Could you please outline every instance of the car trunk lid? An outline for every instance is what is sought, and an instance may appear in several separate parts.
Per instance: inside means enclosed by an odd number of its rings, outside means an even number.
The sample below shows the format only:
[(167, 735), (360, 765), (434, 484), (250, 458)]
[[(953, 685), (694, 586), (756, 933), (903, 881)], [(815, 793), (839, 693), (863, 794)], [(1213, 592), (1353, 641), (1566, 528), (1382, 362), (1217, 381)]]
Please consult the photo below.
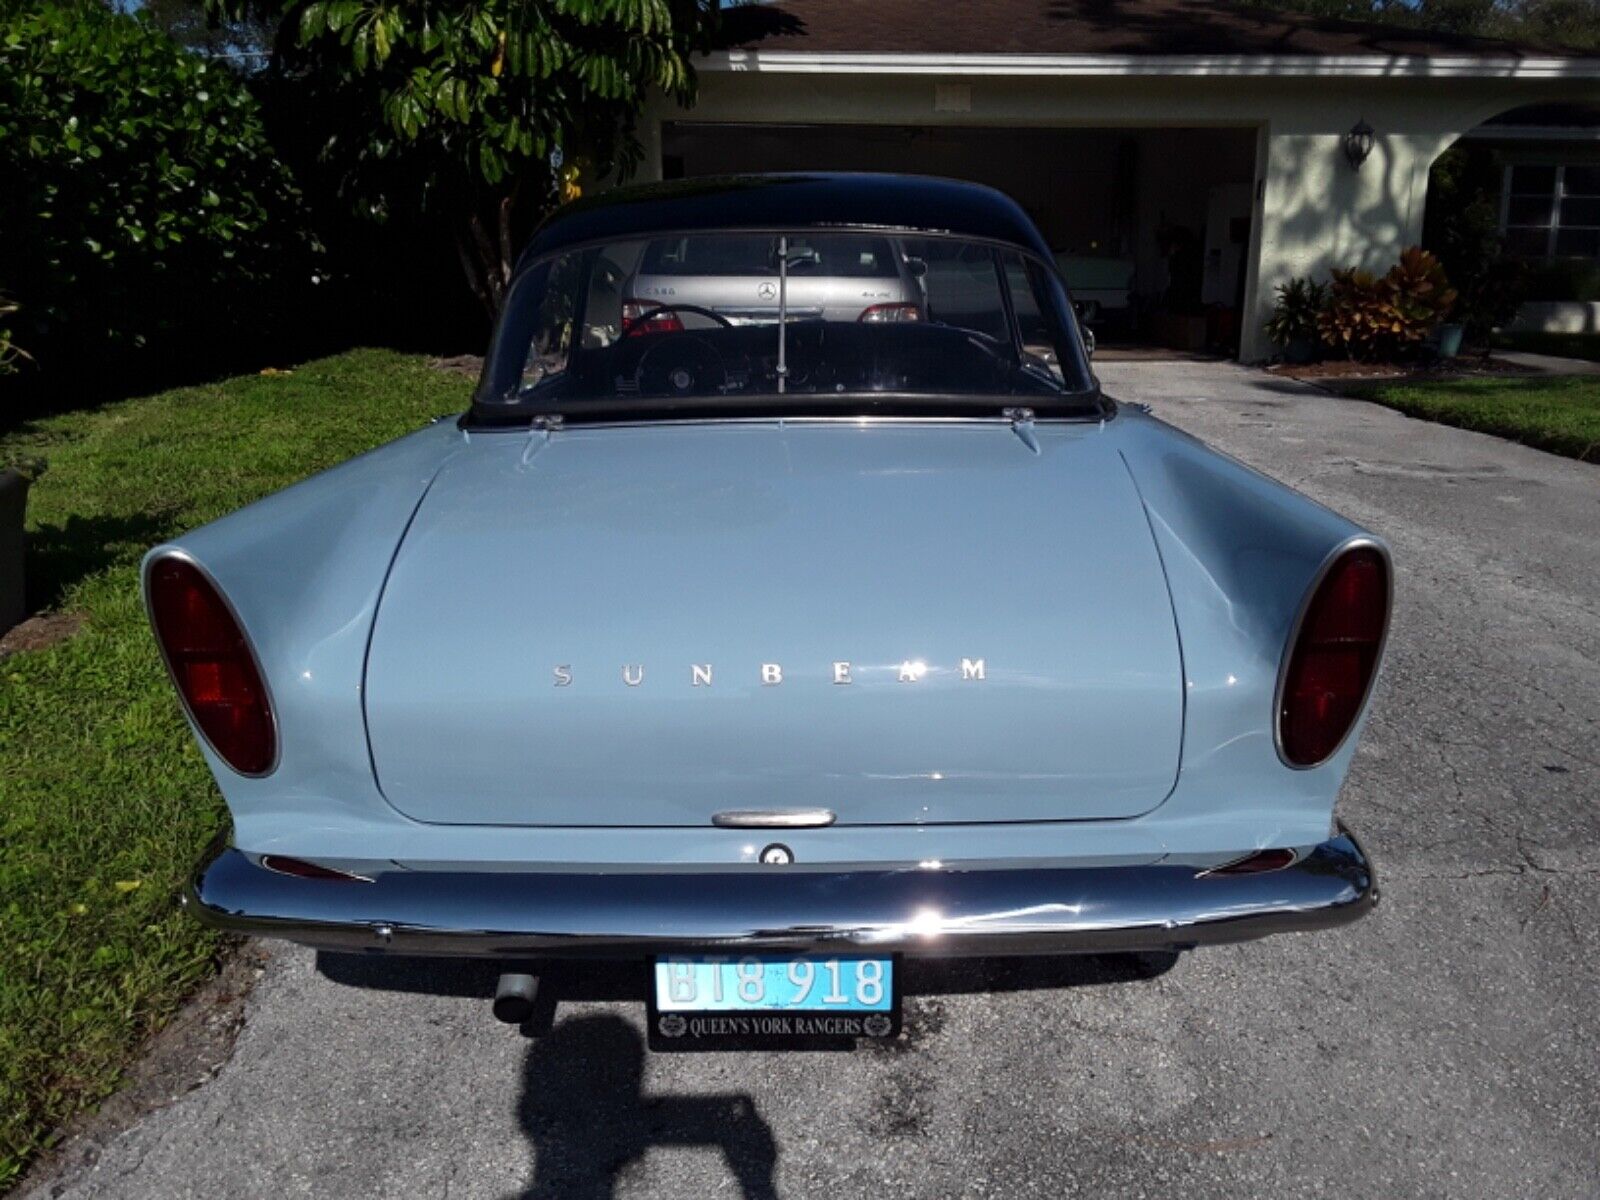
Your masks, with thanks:
[(843, 824), (1020, 821), (1130, 817), (1156, 807), (1175, 784), (1184, 699), (1174, 617), (1142, 505), (1112, 440), (1097, 424), (1041, 424), (1027, 441), (1002, 422), (772, 421), (578, 428), (551, 434), (481, 434), (436, 477), (396, 557), (372, 632), (365, 700), (374, 766), (382, 791), (401, 812), (425, 822), (610, 826), (706, 825), (719, 813), (823, 808)]

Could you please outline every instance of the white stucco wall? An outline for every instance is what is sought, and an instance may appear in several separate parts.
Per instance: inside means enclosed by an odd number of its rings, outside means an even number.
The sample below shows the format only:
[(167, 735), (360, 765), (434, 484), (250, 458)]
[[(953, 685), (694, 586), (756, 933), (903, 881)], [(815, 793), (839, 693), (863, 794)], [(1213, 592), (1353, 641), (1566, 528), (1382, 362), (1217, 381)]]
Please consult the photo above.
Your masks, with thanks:
[(1520, 306), (1513, 321), (1507, 327), (1510, 331), (1573, 334), (1589, 334), (1600, 333), (1600, 302), (1586, 301), (1527, 301)]
[[(1338, 75), (1262, 74), (1245, 59), (1206, 65), (1203, 73), (1160, 73), (1197, 70), (1195, 60), (1098, 64), (1086, 59), (949, 60), (925, 63), (883, 55), (864, 61), (764, 55), (710, 61), (702, 68), (699, 101), (689, 112), (660, 101), (642, 124), (648, 172), (660, 171), (660, 121), (1072, 127), (1087, 128), (1233, 126), (1257, 130), (1257, 195), (1243, 323), (1242, 359), (1256, 361), (1273, 352), (1260, 329), (1271, 310), (1274, 287), (1299, 274), (1326, 275), (1332, 267), (1357, 265), (1381, 270), (1420, 238), (1429, 166), (1462, 132), (1505, 109), (1554, 99), (1600, 99), (1600, 66), (1507, 67), (1492, 78), (1460, 73), (1484, 68), (1397, 62), (1387, 74), (1367, 60)], [(1374, 153), (1358, 172), (1343, 155), (1343, 134), (1362, 117), (1378, 131)], [(936, 87), (954, 82), (970, 86), (970, 111), (936, 109)], [(1305, 59), (1284, 69), (1308, 70)]]

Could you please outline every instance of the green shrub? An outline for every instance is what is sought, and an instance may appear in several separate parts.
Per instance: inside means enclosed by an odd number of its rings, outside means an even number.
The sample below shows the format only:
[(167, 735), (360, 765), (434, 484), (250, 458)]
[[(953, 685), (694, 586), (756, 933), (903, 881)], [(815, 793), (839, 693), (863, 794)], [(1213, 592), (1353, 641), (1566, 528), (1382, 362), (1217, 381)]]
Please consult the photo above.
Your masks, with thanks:
[(1377, 277), (1370, 272), (1353, 269), (1335, 269), (1332, 273), (1327, 304), (1318, 317), (1319, 334), (1326, 345), (1343, 350), (1351, 357), (1360, 358), (1374, 357), (1390, 321)]
[(1381, 278), (1363, 270), (1334, 270), (1326, 306), (1318, 317), (1319, 333), (1326, 344), (1343, 350), (1351, 357), (1364, 360), (1393, 360), (1414, 352), (1451, 310), (1457, 299), (1436, 256), (1416, 246), (1404, 250), (1399, 261)]
[(1328, 302), (1328, 286), (1306, 277), (1299, 277), (1277, 287), (1274, 310), (1265, 327), (1268, 336), (1277, 346), (1286, 347), (1298, 340), (1316, 340), (1318, 336), (1318, 317)]
[(378, 220), (413, 220), (426, 214), (427, 233), (453, 235), (466, 280), (489, 316), (498, 311), (515, 263), (515, 250), (545, 212), (577, 193), (580, 178), (627, 177), (644, 155), (636, 132), (641, 111), (652, 96), (687, 104), (694, 96), (693, 52), (707, 49), (722, 12), (714, 0), (473, 0), (204, 0), (211, 14), (276, 21), (275, 54), (267, 75), (278, 85), (296, 136), (314, 143), (318, 176), (352, 209)]
[(1495, 153), (1483, 145), (1458, 144), (1439, 156), (1430, 173), (1425, 221), (1424, 245), (1438, 256), (1459, 296), (1451, 318), (1465, 327), (1467, 338), (1474, 343), (1485, 344), (1493, 328), (1511, 321), (1524, 295), (1526, 268), (1520, 260), (1505, 258), (1499, 224), (1502, 165)]
[(1411, 247), (1403, 251), (1399, 260), (1381, 281), (1397, 317), (1397, 326), (1391, 326), (1391, 333), (1409, 343), (1420, 342), (1437, 325), (1454, 312), (1459, 294), (1451, 285), (1437, 256), (1419, 247)]
[(85, 369), (179, 331), (193, 344), (255, 330), (274, 305), (266, 296), (269, 286), (302, 287), (311, 281), (313, 244), (301, 231), (297, 193), (266, 139), (255, 101), (237, 76), (181, 49), (144, 18), (95, 3), (60, 0), (0, 9), (0, 278), (27, 300), (27, 341), (42, 370)]

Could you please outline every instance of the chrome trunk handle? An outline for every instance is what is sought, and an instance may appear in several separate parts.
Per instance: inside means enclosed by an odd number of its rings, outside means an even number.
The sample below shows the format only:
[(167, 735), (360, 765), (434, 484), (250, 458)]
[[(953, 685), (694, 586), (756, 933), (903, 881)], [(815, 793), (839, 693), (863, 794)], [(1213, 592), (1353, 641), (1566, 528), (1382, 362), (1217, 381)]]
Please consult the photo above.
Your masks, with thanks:
[(836, 814), (830, 810), (818, 808), (814, 809), (733, 810), (716, 813), (712, 817), (712, 825), (724, 828), (774, 828), (787, 829), (824, 827), (832, 825), (836, 820)]

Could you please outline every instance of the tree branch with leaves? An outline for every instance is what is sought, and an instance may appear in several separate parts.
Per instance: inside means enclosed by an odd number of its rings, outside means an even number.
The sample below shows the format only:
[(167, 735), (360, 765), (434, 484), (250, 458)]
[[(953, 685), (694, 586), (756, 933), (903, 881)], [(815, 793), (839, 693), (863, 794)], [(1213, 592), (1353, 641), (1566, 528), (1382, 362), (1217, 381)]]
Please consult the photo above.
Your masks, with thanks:
[(442, 0), (253, 0), (207, 0), (218, 17), (273, 14), (278, 26), (270, 72), (318, 139), (318, 156), (344, 200), (371, 219), (422, 215), (449, 228), (470, 289), (492, 316), (504, 298), (519, 240), (559, 200), (578, 162), (591, 178), (627, 177), (642, 157), (635, 131), (637, 115), (653, 90), (683, 104), (693, 99), (695, 79), (690, 56), (707, 45), (718, 20), (717, 0), (481, 0), (463, 5)]

